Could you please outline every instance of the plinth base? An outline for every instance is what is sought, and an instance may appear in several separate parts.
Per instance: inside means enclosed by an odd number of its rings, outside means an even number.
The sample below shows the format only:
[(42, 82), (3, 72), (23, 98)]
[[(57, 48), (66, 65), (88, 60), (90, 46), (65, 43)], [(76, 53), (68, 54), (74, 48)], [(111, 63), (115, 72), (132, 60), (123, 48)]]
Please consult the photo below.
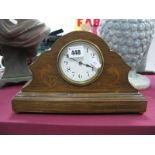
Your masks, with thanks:
[(41, 113), (142, 113), (146, 111), (146, 105), (147, 103), (145, 99), (141, 94), (137, 93), (56, 93), (34, 92), (19, 92), (14, 98), (12, 102), (13, 110), (18, 113), (28, 112)]
[(32, 76), (28, 76), (24, 77), (20, 77), (8, 78), (4, 78), (0, 79), (0, 87), (2, 87), (6, 85), (7, 84), (16, 84), (22, 82), (26, 82), (32, 79)]

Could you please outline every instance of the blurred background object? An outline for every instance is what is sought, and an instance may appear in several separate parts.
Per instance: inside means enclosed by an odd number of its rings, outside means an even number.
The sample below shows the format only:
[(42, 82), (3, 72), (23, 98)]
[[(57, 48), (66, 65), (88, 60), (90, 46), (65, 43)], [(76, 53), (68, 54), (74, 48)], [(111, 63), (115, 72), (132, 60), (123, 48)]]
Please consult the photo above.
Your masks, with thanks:
[(105, 40), (108, 45), (110, 49), (116, 51), (131, 68), (131, 72), (129, 74), (129, 80), (130, 82), (135, 88), (140, 89), (144, 89), (149, 87), (150, 83), (149, 79), (141, 75), (135, 73), (138, 72), (143, 72), (145, 71), (147, 56), (150, 45), (153, 38), (154, 30), (154, 23), (152, 20), (134, 19), (120, 19), (112, 20), (114, 19), (109, 19), (107, 20), (102, 20), (98, 29), (98, 34), (101, 38)]
[(55, 41), (61, 37), (63, 32), (64, 32), (63, 29), (58, 29), (60, 30), (56, 30), (52, 32), (50, 32), (48, 36), (40, 43), (37, 52), (38, 50), (38, 55), (39, 55), (47, 50), (51, 48)]
[(2, 65), (5, 67), (3, 75), (1, 75), (0, 83), (0, 87), (10, 83), (17, 83), (30, 80), (31, 78), (31, 73), (27, 64), (27, 62), (31, 60), (32, 58), (36, 56), (37, 52), (38, 45), (42, 42), (43, 38), (44, 40), (50, 32), (50, 28), (49, 28), (43, 23), (36, 19), (15, 19), (11, 20), (7, 19), (0, 19), (0, 55), (4, 57), (3, 58)]

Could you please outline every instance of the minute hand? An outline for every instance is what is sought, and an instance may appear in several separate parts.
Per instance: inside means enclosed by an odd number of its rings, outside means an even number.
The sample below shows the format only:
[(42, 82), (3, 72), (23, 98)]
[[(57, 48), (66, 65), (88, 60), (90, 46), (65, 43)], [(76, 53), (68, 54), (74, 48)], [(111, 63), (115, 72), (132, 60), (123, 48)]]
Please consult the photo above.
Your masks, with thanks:
[(93, 69), (94, 67), (88, 64), (85, 64), (81, 61), (79, 61), (73, 58), (68, 58), (71, 59), (79, 63), (79, 65), (83, 65), (87, 67), (89, 67)]
[(85, 64), (81, 61), (79, 61), (73, 58), (69, 58), (68, 54), (67, 57), (67, 58), (72, 59), (74, 61), (78, 62), (80, 66), (81, 65), (86, 65), (84, 66), (89, 67), (93, 69), (94, 67), (88, 64)]

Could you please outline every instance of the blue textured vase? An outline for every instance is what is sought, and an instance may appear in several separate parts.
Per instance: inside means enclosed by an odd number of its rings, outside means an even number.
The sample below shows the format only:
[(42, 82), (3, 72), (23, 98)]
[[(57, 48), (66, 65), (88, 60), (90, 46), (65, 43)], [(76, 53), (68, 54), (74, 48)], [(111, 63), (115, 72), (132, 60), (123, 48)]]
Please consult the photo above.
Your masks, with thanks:
[(146, 59), (149, 48), (153, 37), (154, 31), (154, 23), (152, 20), (132, 19), (126, 20), (128, 19), (121, 19), (115, 20), (109, 19), (111, 20), (102, 20), (98, 30), (98, 35), (105, 40), (109, 47), (117, 52), (124, 60), (127, 64), (133, 68), (137, 68), (135, 69), (139, 71), (144, 71), (145, 69), (146, 63)]
[(147, 54), (152, 40), (153, 39), (154, 29), (154, 24), (153, 20), (133, 19), (120, 19), (114, 20), (110, 19), (108, 20), (102, 20), (97, 32), (100, 37), (107, 43), (110, 49), (116, 51), (130, 67), (131, 67), (133, 72), (129, 72), (129, 80), (134, 87), (138, 89), (143, 89), (147, 88), (150, 84), (150, 80), (140, 75), (136, 75), (136, 71), (143, 71), (145, 70)]

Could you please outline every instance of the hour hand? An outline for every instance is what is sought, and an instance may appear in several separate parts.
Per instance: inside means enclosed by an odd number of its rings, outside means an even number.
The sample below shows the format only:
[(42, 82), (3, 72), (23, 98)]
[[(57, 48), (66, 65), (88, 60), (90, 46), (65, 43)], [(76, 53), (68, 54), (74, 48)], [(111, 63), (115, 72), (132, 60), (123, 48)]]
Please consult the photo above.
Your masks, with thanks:
[(94, 67), (90, 65), (86, 64), (85, 63), (86, 67), (89, 67), (93, 69)]
[(79, 64), (84, 65), (87, 67), (89, 67), (93, 69), (94, 67), (88, 64), (86, 64), (80, 61)]
[(88, 64), (86, 64), (81, 61), (79, 61), (73, 58), (69, 58), (69, 55), (67, 53), (66, 57), (70, 59), (79, 63), (79, 65), (85, 65), (83, 66), (89, 67), (93, 69), (94, 67)]

